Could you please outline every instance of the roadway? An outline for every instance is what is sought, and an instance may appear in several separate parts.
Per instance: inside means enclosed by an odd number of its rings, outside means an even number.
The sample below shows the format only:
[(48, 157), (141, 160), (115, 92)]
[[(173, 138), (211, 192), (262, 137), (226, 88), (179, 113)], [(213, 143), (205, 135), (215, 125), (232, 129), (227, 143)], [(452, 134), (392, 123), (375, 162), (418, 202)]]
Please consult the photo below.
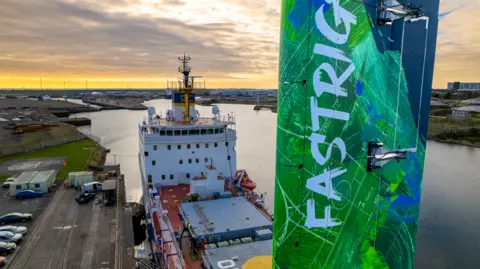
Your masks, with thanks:
[(74, 269), (89, 269), (94, 268), (113, 269), (115, 264), (115, 251), (116, 219), (115, 206), (107, 207), (96, 205), (93, 200), (86, 204), (78, 204), (74, 199), (77, 194), (77, 190), (59, 188), (53, 196), (52, 200), (44, 210), (43, 214), (37, 216), (25, 239), (19, 246), (12, 261), (6, 265), (8, 269), (32, 269), (36, 268), (55, 269), (63, 268)]

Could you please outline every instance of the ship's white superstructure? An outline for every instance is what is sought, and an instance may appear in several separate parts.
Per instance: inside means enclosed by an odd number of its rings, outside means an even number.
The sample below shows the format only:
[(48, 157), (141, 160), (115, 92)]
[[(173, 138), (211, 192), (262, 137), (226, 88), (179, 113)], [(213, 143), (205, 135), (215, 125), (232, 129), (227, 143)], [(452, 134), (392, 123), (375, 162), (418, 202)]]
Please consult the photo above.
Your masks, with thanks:
[[(234, 177), (236, 170), (236, 134), (234, 116), (229, 114), (226, 119), (218, 114), (203, 118), (195, 117), (192, 121), (185, 123), (178, 120), (181, 116), (176, 118), (167, 116), (163, 117), (153, 114), (139, 125), (139, 135), (141, 158), (141, 165), (144, 169), (145, 185), (151, 184), (155, 186), (166, 185), (190, 184), (191, 180), (203, 177), (207, 165), (214, 164), (219, 176)], [(214, 107), (214, 112), (218, 108)]]

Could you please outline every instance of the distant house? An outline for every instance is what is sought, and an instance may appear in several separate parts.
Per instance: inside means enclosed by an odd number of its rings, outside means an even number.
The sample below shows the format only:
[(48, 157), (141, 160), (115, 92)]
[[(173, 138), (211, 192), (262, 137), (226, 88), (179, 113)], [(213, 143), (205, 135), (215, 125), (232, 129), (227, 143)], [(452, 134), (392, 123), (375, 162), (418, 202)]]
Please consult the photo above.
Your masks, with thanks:
[(51, 100), (51, 97), (47, 95), (42, 95), (44, 96), (40, 96), (38, 99), (42, 101), (46, 101)]
[(451, 115), (448, 115), (448, 119), (451, 120), (471, 120), (471, 116), (470, 111), (458, 110), (453, 110)]

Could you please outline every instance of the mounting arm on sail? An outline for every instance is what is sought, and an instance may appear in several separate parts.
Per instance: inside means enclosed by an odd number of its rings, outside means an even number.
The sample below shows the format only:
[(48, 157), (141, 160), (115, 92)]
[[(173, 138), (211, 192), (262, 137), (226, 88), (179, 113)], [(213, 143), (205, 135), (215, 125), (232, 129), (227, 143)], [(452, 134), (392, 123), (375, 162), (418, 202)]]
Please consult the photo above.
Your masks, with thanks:
[(384, 165), (392, 160), (396, 160), (398, 161), (402, 159), (407, 159), (407, 154), (410, 152), (415, 152), (416, 150), (415, 148), (411, 149), (405, 149), (389, 150), (385, 149), (383, 143), (369, 142), (368, 145), (367, 168), (367, 172), (371, 172), (378, 168), (382, 168)]
[(378, 10), (377, 24), (380, 25), (391, 24), (395, 20), (408, 17), (412, 19), (415, 18), (419, 18), (423, 16), (423, 7), (419, 6), (415, 7), (410, 3), (410, 4), (401, 3), (396, 0), (381, 0), (380, 7), (376, 10)]

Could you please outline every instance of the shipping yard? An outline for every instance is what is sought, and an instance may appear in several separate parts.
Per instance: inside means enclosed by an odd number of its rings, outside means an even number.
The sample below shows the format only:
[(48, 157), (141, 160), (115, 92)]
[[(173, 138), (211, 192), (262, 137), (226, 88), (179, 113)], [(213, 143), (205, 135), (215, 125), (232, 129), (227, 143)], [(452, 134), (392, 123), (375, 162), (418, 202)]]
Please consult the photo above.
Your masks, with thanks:
[[(133, 237), (131, 231), (131, 207), (125, 203), (125, 193), (124, 180), (120, 173), (120, 166), (106, 166), (104, 172), (86, 173), (88, 182), (100, 177), (94, 175), (105, 174), (112, 175), (102, 182), (106, 185), (107, 181), (113, 182), (113, 189), (109, 191), (106, 187), (100, 192), (94, 192), (90, 201), (82, 202), (78, 201), (80, 190), (64, 184), (62, 180), (49, 184), (48, 189), (41, 197), (24, 199), (19, 200), (18, 196), (11, 195), (12, 187), (2, 189), (0, 201), (0, 216), (13, 212), (27, 213), (32, 214), (32, 220), (19, 224), (27, 227), (28, 232), (13, 252), (7, 255), (7, 263), (4, 268), (22, 269), (35, 268), (124, 268), (133, 268), (135, 262), (133, 255), (126, 255), (133, 247)], [(58, 171), (62, 165), (62, 160), (34, 160), (29, 160), (2, 164), (2, 172), (9, 171), (14, 172), (15, 182), (20, 181), (24, 182), (32, 187), (38, 183), (33, 179), (25, 179), (31, 175), (42, 174), (43, 170), (39, 172), (31, 169), (55, 169), (46, 171)], [(107, 203), (107, 195), (114, 196), (113, 202)], [(73, 182), (74, 178), (68, 178)]]

